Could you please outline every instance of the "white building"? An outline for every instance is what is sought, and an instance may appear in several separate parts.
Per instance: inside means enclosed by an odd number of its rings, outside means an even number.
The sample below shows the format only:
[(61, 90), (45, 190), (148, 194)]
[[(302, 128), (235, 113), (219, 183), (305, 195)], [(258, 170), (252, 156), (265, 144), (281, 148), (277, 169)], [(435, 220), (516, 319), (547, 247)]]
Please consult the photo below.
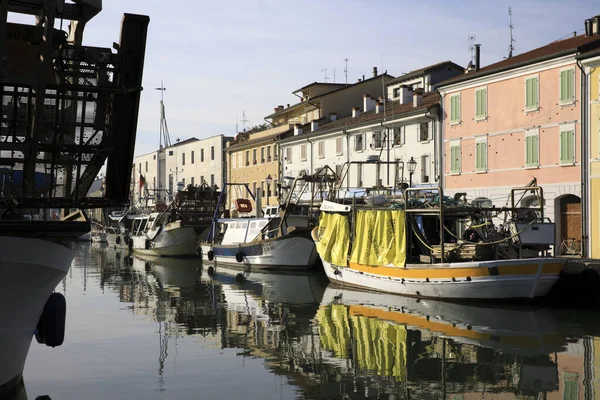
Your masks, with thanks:
[[(280, 141), (282, 176), (294, 177), (303, 172), (313, 173), (327, 164), (343, 179), (343, 187), (351, 189), (381, 186), (398, 186), (402, 183), (417, 185), (437, 185), (440, 178), (440, 97), (434, 90), (437, 82), (464, 71), (454, 63), (446, 62), (409, 73), (386, 83), (387, 99), (374, 99), (365, 93), (362, 106), (347, 110), (352, 114), (340, 119), (334, 114), (304, 125), (297, 124), (294, 129), (294, 136)], [(382, 165), (378, 175), (374, 164), (355, 164), (345, 167), (349, 162), (364, 161), (376, 156), (383, 162), (402, 161), (396, 170), (393, 165)], [(414, 174), (410, 176), (407, 163), (412, 158), (416, 163)], [(424, 93), (424, 87), (430, 91)]]
[(156, 192), (160, 200), (165, 200), (159, 193), (167, 192), (171, 194), (175, 193), (180, 189), (192, 185), (197, 186), (205, 183), (211, 186), (215, 185), (219, 188), (223, 188), (226, 178), (227, 167), (224, 152), (226, 145), (232, 138), (221, 134), (204, 139), (191, 138), (154, 152), (134, 157), (135, 180), (138, 184), (135, 190), (138, 197), (143, 197), (143, 192), (140, 183), (141, 178), (145, 179), (148, 191), (152, 195)]

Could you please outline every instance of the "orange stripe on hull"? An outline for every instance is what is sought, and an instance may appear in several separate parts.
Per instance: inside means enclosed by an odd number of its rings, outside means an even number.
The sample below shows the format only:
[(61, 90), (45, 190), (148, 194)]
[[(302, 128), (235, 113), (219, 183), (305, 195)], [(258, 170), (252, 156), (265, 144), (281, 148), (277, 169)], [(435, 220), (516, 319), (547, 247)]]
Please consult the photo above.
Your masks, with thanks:
[[(362, 265), (350, 262), (348, 267), (354, 270), (384, 277), (412, 279), (444, 279), (474, 277), (482, 277), (502, 275), (536, 275), (538, 268), (538, 263), (532, 264), (523, 264), (486, 267), (450, 268), (414, 268), (375, 266)], [(542, 268), (542, 274), (558, 274), (564, 266), (560, 263), (545, 263)]]

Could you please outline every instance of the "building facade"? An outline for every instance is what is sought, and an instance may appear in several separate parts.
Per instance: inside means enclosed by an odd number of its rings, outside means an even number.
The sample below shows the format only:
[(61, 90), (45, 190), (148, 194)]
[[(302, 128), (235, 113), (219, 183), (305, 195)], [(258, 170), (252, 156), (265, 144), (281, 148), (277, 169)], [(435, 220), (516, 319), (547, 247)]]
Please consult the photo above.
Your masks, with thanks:
[[(570, 238), (581, 244), (582, 238), (582, 224), (586, 217), (582, 205), (581, 167), (586, 153), (582, 152), (581, 94), (580, 85), (581, 81), (576, 58), (584, 46), (597, 46), (598, 35), (581, 35), (556, 42), (482, 68), (477, 64), (464, 75), (450, 79), (440, 85), (444, 114), (443, 128), (444, 148), (442, 154), (444, 162), (444, 188), (451, 192), (466, 192), (470, 198), (487, 197), (497, 206), (508, 205), (510, 188), (527, 185), (534, 180), (544, 189), (544, 215), (556, 223), (555, 253), (564, 253), (564, 245)], [(524, 204), (535, 205), (536, 196), (523, 198)], [(478, 45), (476, 59), (480, 60)]]
[(138, 199), (144, 198), (147, 193), (150, 197), (151, 203), (167, 201), (166, 194), (172, 195), (189, 185), (198, 186), (204, 184), (214, 187), (223, 188), (227, 178), (227, 162), (224, 151), (227, 143), (234, 138), (220, 134), (204, 139), (191, 138), (154, 152), (135, 157), (133, 166), (136, 185), (133, 189)]

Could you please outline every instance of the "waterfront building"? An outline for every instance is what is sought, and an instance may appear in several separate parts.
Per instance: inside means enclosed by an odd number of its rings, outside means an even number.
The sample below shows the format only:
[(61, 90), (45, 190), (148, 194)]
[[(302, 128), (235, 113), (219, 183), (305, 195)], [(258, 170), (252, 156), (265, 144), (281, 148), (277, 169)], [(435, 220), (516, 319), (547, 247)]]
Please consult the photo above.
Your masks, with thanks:
[[(555, 254), (565, 253), (565, 243), (573, 241), (580, 244), (585, 239), (586, 207), (581, 204), (586, 201), (582, 193), (582, 167), (585, 163), (586, 152), (581, 147), (585, 144), (581, 116), (581, 74), (576, 58), (579, 53), (600, 47), (600, 35), (589, 33), (557, 41), (522, 54), (510, 57), (480, 69), (480, 46), (476, 45), (475, 63), (466, 73), (443, 82), (439, 87), (443, 106), (443, 161), (444, 169), (443, 186), (449, 192), (466, 192), (470, 198), (482, 197), (490, 199), (496, 206), (506, 206), (512, 186), (525, 186), (534, 181), (544, 188), (544, 217), (549, 217), (556, 225)], [(530, 196), (523, 199), (526, 204), (535, 205), (536, 197)]]
[[(296, 176), (302, 173), (312, 173), (327, 165), (339, 175), (345, 188), (352, 189), (381, 186), (397, 186), (402, 183), (431, 185), (438, 182), (440, 174), (438, 163), (439, 157), (440, 108), (439, 96), (435, 90), (436, 84), (450, 77), (463, 73), (463, 68), (451, 62), (447, 61), (410, 72), (397, 78), (380, 81), (379, 97), (375, 97), (370, 93), (363, 92), (359, 101), (352, 103), (354, 107), (343, 110), (344, 117), (338, 118), (338, 114), (332, 113), (329, 117), (311, 121), (307, 124), (295, 124), (293, 135), (281, 140), (281, 155), (282, 171), (285, 176)], [(375, 157), (382, 161), (402, 161), (397, 170), (391, 165), (383, 165), (378, 176), (375, 166), (366, 164), (355, 164), (345, 167), (349, 162), (366, 161)], [(414, 164), (414, 174), (409, 174), (408, 161)]]
[(139, 199), (144, 197), (147, 190), (152, 200), (151, 203), (165, 201), (164, 193), (174, 194), (189, 185), (196, 186), (204, 184), (221, 189), (226, 181), (227, 164), (224, 154), (225, 147), (233, 138), (222, 134), (203, 139), (192, 138), (182, 141), (178, 141), (172, 145), (147, 154), (140, 155), (134, 158), (133, 175), (136, 185), (133, 189)]

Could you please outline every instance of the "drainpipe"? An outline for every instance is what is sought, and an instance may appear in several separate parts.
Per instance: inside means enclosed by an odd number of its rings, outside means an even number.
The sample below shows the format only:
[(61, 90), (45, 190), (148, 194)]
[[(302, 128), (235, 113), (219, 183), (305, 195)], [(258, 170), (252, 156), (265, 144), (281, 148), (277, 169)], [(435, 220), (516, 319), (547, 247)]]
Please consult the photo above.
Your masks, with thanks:
[(587, 94), (587, 83), (588, 77), (583, 68), (579, 59), (577, 65), (581, 72), (581, 159), (581, 195), (582, 217), (582, 257), (587, 257), (589, 253), (589, 238), (588, 234), (589, 230), (588, 198), (589, 186), (589, 182), (588, 163), (589, 159), (588, 136), (587, 111), (589, 106), (589, 102)]
[(444, 188), (444, 169), (445, 165), (444, 154), (444, 125), (443, 121), (444, 99), (444, 93), (438, 90), (438, 92), (440, 95), (440, 105), (438, 111), (439, 138), (437, 145), (438, 149), (439, 161), (439, 186)]
[(435, 182), (440, 181), (441, 174), (439, 168), (440, 164), (438, 161), (438, 154), (442, 154), (438, 152), (438, 145), (439, 141), (436, 136), (438, 131), (437, 127), (437, 123), (439, 119), (437, 115), (433, 117), (431, 113), (429, 108), (424, 116), (432, 121), (432, 132), (434, 140), (434, 163), (435, 169), (436, 174), (434, 178)]
[[(346, 163), (347, 166), (346, 175), (347, 189), (346, 187), (347, 192), (349, 191), (350, 179), (350, 135), (346, 128), (344, 128), (342, 132), (343, 135), (346, 135), (347, 148), (346, 155), (347, 160)], [(341, 190), (343, 186), (342, 182), (340, 181), (339, 189)], [(338, 191), (338, 195), (339, 197), (339, 193)]]
[(310, 145), (310, 151), (311, 155), (310, 160), (310, 173), (311, 175), (315, 172), (313, 172), (314, 167), (313, 162), (314, 164), (313, 144), (314, 143), (309, 140), (311, 139), (307, 137), (306, 140)]

